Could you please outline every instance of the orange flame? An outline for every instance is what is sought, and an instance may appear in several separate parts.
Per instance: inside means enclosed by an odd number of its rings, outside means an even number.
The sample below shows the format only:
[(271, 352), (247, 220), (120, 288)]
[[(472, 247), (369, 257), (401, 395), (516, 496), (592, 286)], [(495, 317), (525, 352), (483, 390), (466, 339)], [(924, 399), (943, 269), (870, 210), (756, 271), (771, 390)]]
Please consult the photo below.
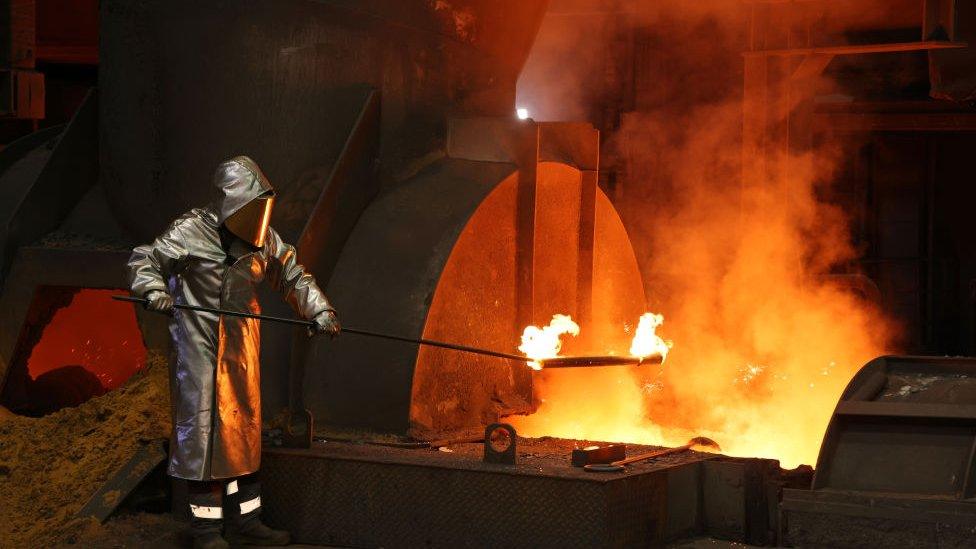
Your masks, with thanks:
[(664, 323), (664, 315), (647, 312), (641, 316), (630, 348), (630, 354), (636, 357), (645, 358), (652, 355), (660, 355), (663, 363), (673, 343), (669, 341), (664, 340), (656, 334), (656, 329)]
[(562, 346), (561, 336), (566, 333), (576, 337), (580, 331), (579, 325), (568, 315), (557, 314), (552, 317), (549, 325), (541, 328), (531, 325), (525, 328), (521, 337), (522, 344), (517, 348), (533, 360), (528, 362), (529, 366), (536, 370), (541, 370), (542, 366), (538, 361), (543, 359), (554, 358), (558, 356)]

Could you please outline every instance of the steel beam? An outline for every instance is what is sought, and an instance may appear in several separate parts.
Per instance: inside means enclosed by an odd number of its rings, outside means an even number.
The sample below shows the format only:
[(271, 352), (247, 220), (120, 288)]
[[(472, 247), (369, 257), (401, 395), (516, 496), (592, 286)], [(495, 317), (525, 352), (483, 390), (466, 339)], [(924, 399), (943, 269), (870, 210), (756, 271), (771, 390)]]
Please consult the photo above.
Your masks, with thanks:
[(969, 47), (966, 42), (939, 40), (874, 44), (806, 47), (747, 51), (742, 54), (746, 57), (792, 57), (818, 54), (835, 55), (850, 55), (880, 53), (890, 53), (944, 49), (962, 48)]
[(924, 16), (922, 30), (922, 40), (953, 40), (955, 36), (955, 0), (923, 0), (924, 6), (923, 10)]
[(841, 113), (814, 113), (814, 126), (821, 131), (844, 132), (848, 133), (861, 132), (905, 131), (951, 132), (960, 131), (976, 131), (976, 113), (870, 113), (845, 112)]

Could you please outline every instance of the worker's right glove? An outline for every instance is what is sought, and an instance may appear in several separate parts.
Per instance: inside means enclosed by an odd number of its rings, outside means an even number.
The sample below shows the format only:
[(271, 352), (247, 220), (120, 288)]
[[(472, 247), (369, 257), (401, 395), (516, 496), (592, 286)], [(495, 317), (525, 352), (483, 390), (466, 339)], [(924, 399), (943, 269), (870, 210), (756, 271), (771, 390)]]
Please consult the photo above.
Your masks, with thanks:
[(154, 290), (147, 293), (145, 297), (148, 301), (146, 305), (147, 309), (155, 312), (159, 312), (167, 315), (172, 314), (174, 300), (167, 292), (159, 290)]
[(314, 317), (313, 324), (309, 329), (309, 336), (320, 334), (328, 334), (333, 338), (337, 336), (341, 333), (341, 326), (336, 313), (333, 309), (326, 309)]

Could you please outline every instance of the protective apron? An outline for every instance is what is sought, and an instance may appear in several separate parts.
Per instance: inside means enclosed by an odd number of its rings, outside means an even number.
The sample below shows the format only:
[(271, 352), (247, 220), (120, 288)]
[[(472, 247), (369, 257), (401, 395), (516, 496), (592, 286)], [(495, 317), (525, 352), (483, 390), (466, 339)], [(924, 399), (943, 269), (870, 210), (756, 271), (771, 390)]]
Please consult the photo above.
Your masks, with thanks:
[[(136, 247), (127, 264), (132, 295), (143, 296), (156, 289), (170, 292), (176, 303), (255, 313), (261, 313), (256, 294), (257, 285), (266, 280), (279, 290), (298, 315), (309, 320), (332, 307), (314, 280), (297, 261), (294, 247), (284, 242), (257, 211), (269, 212), (270, 204), (251, 205), (273, 196), (273, 188), (256, 164), (248, 157), (237, 157), (220, 164), (214, 178), (221, 197), (214, 205), (189, 211), (174, 222), (152, 244)], [(209, 480), (235, 477), (258, 471), (261, 452), (260, 353), (260, 326), (257, 320), (174, 309), (170, 329), (176, 355), (170, 367), (173, 426), (168, 472), (172, 476), (193, 480)], [(250, 233), (254, 238), (235, 238), (228, 235), (242, 233), (239, 223), (225, 223), (243, 209), (246, 218), (259, 220), (263, 227)]]

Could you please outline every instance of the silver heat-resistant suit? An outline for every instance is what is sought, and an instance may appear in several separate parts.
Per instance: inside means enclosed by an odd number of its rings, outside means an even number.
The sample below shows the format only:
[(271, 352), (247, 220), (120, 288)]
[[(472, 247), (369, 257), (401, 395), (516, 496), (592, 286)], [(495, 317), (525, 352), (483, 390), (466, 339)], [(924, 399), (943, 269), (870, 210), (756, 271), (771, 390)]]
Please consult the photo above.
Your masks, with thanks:
[[(279, 290), (295, 311), (304, 319), (316, 319), (321, 313), (333, 314), (331, 304), (312, 278), (296, 260), (296, 251), (263, 220), (258, 237), (251, 242), (235, 238), (228, 244), (228, 232), (222, 229), (230, 217), (259, 200), (274, 194), (270, 184), (256, 164), (247, 157), (237, 157), (219, 165), (214, 179), (221, 198), (209, 207), (194, 209), (178, 218), (152, 244), (136, 247), (128, 263), (131, 292), (138, 297), (149, 296), (160, 291), (168, 293), (175, 303), (254, 313), (261, 312), (255, 289), (265, 280)], [(261, 456), (260, 335), (258, 320), (173, 309), (170, 329), (175, 348), (175, 361), (171, 366), (173, 433), (170, 448), (169, 475), (190, 480), (227, 479), (258, 471)]]

